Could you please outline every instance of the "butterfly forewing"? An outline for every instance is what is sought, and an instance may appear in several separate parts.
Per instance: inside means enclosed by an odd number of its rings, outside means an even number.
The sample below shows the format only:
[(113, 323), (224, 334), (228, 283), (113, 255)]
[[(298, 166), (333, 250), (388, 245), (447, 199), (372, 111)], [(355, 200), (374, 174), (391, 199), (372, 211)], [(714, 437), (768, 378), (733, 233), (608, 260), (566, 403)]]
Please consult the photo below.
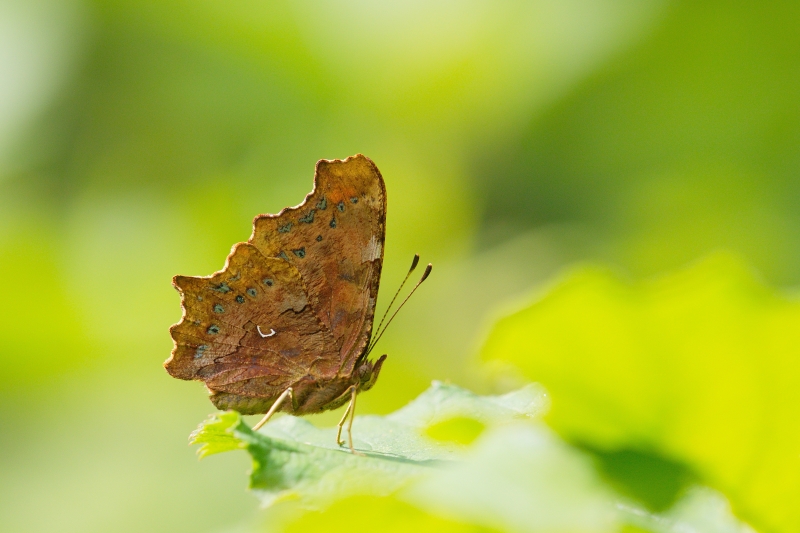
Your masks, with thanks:
[(385, 232), (386, 197), (383, 179), (374, 163), (362, 154), (340, 161), (321, 161), (317, 164), (314, 189), (300, 206), (283, 210), (279, 215), (263, 215), (256, 218), (250, 242), (267, 256), (283, 259), (296, 267), (303, 278), (314, 313), (331, 332), (341, 359), (341, 374), (349, 374), (365, 348), (371, 331), (382, 263)]

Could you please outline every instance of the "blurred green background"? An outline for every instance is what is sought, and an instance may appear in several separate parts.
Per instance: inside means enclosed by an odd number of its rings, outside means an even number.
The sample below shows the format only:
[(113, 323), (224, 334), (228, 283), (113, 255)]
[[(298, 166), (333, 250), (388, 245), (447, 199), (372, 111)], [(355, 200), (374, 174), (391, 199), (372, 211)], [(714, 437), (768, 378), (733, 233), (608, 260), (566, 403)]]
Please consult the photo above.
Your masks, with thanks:
[[(4, 281), (0, 320), (0, 528), (14, 532), (236, 531), (258, 520), (257, 501), (244, 493), (247, 458), (229, 453), (198, 465), (185, 437), (213, 409), (200, 384), (174, 381), (160, 367), (172, 347), (167, 328), (180, 318), (179, 298), (169, 282), (174, 274), (207, 275), (221, 268), (232, 244), (249, 238), (253, 216), (299, 203), (310, 189), (315, 161), (363, 153), (375, 160), (387, 182), (389, 204), (383, 299), (399, 282), (414, 252), (435, 264), (434, 275), (381, 342), (389, 357), (378, 387), (359, 401), (359, 411), (383, 413), (404, 405), (436, 377), (486, 392), (508, 388), (509, 382), (479, 365), (476, 354), (496, 316), (576, 261), (600, 261), (636, 280), (674, 269), (721, 247), (739, 254), (772, 285), (793, 288), (800, 278), (800, 4), (616, 0), (571, 0), (438, 2), (137, 0), (0, 0), (0, 275)], [(332, 424), (337, 413), (315, 417), (314, 423)]]

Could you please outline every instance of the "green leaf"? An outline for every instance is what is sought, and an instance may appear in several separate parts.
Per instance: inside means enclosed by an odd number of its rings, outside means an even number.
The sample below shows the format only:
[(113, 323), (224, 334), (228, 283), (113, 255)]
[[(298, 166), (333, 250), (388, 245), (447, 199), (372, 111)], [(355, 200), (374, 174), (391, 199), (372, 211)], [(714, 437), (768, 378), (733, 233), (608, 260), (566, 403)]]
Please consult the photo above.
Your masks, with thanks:
[(425, 432), (426, 435), (436, 440), (441, 441), (453, 442), (463, 444), (471, 444), (484, 430), (486, 426), (480, 422), (471, 418), (457, 417), (433, 425), (427, 428)]
[(388, 416), (357, 416), (353, 426), (354, 445), (364, 456), (357, 456), (335, 443), (336, 428), (321, 429), (300, 418), (285, 416), (270, 422), (258, 432), (251, 430), (237, 413), (232, 411), (214, 415), (201, 425), (191, 436), (191, 444), (201, 444), (198, 454), (201, 458), (217, 453), (245, 448), (253, 458), (250, 486), (266, 506), (285, 499), (297, 499), (306, 507), (322, 507), (337, 499), (353, 494), (387, 495), (393, 492), (431, 469), (433, 465), (453, 459), (462, 445), (449, 439), (436, 440), (425, 435), (426, 428), (457, 420), (470, 419), (481, 425), (490, 426), (538, 416), (544, 413), (548, 400), (542, 388), (534, 384), (501, 396), (481, 397), (455, 386), (435, 382), (433, 386), (405, 407)]
[(456, 518), (439, 516), (423, 510), (416, 506), (392, 497), (381, 497), (362, 495), (347, 498), (336, 503), (322, 512), (310, 512), (303, 515), (284, 530), (288, 533), (324, 532), (329, 533), (374, 533), (378, 532), (397, 533), (421, 533), (425, 532), (446, 533), (489, 533), (497, 530), (474, 525)]
[[(681, 482), (696, 478), (728, 495), (738, 515), (767, 531), (800, 531), (800, 393), (800, 303), (763, 286), (736, 258), (720, 254), (669, 276), (642, 283), (627, 283), (606, 270), (586, 268), (576, 271), (528, 307), (499, 321), (482, 351), (485, 360), (511, 362), (528, 378), (542, 383), (551, 394), (552, 407), (546, 421), (567, 440), (594, 449), (614, 460), (638, 455), (637, 468), (675, 465), (673, 499), (681, 493)], [(658, 484), (638, 487), (627, 485), (644, 503), (663, 498), (650, 490)], [(614, 465), (606, 465), (606, 473), (613, 476)]]
[(564, 442), (542, 424), (512, 423), (487, 430), (462, 456), (461, 460), (417, 481), (404, 495), (412, 502), (430, 512), (447, 516), (455, 516), (470, 523), (511, 531), (551, 531), (612, 532), (624, 518), (615, 506), (616, 495), (602, 481), (593, 468), (589, 458)]
[(197, 452), (199, 459), (218, 453), (247, 448), (247, 442), (234, 435), (234, 430), (242, 431), (247, 429), (238, 412), (229, 411), (213, 415), (207, 420), (194, 432), (190, 436), (190, 444), (201, 444)]
[(533, 384), (502, 396), (480, 396), (451, 385), (437, 383), (404, 408), (385, 417), (371, 416), (357, 417), (354, 426), (356, 447), (365, 455), (354, 455), (334, 444), (335, 428), (318, 429), (304, 420), (288, 416), (272, 421), (258, 432), (252, 431), (235, 411), (214, 415), (193, 434), (191, 441), (200, 445), (199, 456), (245, 448), (254, 460), (250, 486), (267, 506), (288, 498), (297, 500), (306, 511), (301, 514), (286, 514), (280, 506), (271, 517), (271, 530), (346, 532), (376, 531), (527, 532), (578, 531), (589, 533), (633, 532), (676, 533), (689, 530), (742, 533), (741, 524), (730, 516), (724, 498), (706, 489), (695, 490), (666, 513), (655, 516), (617, 494), (599, 475), (590, 457), (561, 439), (538, 420), (548, 407), (548, 398), (541, 387)]

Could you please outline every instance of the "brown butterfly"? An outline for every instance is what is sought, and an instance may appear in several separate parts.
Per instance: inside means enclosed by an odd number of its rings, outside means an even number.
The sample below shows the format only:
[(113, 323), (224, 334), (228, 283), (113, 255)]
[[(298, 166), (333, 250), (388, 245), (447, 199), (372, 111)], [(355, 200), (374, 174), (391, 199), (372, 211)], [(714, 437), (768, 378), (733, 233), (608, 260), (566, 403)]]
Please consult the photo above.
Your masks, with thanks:
[[(377, 379), (386, 355), (373, 362), (366, 358), (382, 334), (381, 321), (372, 340), (373, 322), (382, 265), (385, 233), (386, 195), (383, 177), (371, 160), (361, 154), (342, 160), (320, 160), (316, 166), (314, 188), (300, 205), (282, 210), (278, 215), (257, 215), (250, 240), (234, 245), (223, 270), (207, 277), (176, 276), (172, 282), (181, 295), (183, 318), (170, 329), (175, 346), (164, 367), (175, 378), (204, 381), (216, 408), (236, 410), (243, 414), (267, 414), (253, 429), (259, 429), (278, 409), (299, 416), (334, 409), (350, 402), (338, 426), (337, 443), (342, 446), (341, 431), (348, 417), (349, 448), (354, 452), (351, 431), (357, 393), (371, 389)], [(431, 272), (431, 264), (401, 306)], [(415, 257), (406, 279), (417, 265), (419, 257)]]

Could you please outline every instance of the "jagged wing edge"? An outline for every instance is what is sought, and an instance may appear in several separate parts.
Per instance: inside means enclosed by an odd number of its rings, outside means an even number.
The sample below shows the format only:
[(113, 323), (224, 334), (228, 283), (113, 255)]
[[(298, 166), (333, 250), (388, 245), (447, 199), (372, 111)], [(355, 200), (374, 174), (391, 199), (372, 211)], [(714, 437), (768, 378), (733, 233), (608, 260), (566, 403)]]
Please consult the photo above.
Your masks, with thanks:
[[(170, 372), (170, 365), (174, 360), (178, 347), (178, 341), (172, 335), (174, 330), (186, 321), (188, 312), (186, 304), (186, 294), (178, 287), (177, 278), (190, 278), (202, 280), (209, 280), (218, 275), (223, 273), (229, 269), (231, 261), (237, 250), (241, 246), (246, 245), (253, 246), (250, 241), (235, 243), (231, 248), (231, 250), (226, 259), (223, 268), (209, 275), (203, 276), (191, 276), (177, 275), (172, 277), (172, 285), (177, 290), (180, 295), (181, 301), (181, 319), (176, 323), (170, 326), (169, 331), (173, 341), (173, 347), (169, 357), (162, 365), (171, 376), (181, 379), (188, 379), (181, 376), (178, 376)], [(298, 277), (303, 285), (303, 290), (306, 291), (305, 283), (298, 271)], [(191, 380), (197, 378), (187, 378)]]

